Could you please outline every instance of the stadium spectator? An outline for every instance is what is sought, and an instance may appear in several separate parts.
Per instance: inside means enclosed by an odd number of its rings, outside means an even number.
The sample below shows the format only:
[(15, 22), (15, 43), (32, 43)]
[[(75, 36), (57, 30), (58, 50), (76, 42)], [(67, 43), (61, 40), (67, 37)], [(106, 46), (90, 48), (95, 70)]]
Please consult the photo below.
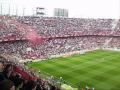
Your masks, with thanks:
[(0, 61), (0, 82), (4, 80), (5, 78), (4, 73), (3, 75), (4, 66), (4, 62)]
[(7, 79), (5, 80), (3, 80), (0, 84), (0, 90), (15, 90), (15, 87), (13, 82)]
[(36, 83), (34, 81), (30, 80), (25, 84), (25, 85), (23, 89), (24, 90), (36, 90)]
[(5, 67), (5, 68), (3, 72), (5, 76), (6, 79), (10, 79), (9, 78), (12, 72), (12, 65), (11, 64), (7, 64)]

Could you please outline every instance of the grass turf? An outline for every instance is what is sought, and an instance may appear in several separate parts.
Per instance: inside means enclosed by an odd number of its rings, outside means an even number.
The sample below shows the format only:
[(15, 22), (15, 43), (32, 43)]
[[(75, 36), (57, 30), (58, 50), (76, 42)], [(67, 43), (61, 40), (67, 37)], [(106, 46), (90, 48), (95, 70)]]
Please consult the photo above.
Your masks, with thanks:
[(58, 77), (63, 77), (64, 80), (68, 82), (69, 82), (69, 84), (75, 87), (79, 87), (77, 86), (84, 87), (87, 85), (88, 86), (96, 88), (94, 89), (97, 90), (120, 90), (120, 52), (110, 51), (97, 50), (95, 51), (88, 52), (83, 55), (74, 55), (69, 57), (65, 57), (55, 58), (51, 60), (49, 60), (38, 62), (29, 63), (28, 66), (36, 69), (42, 71), (40, 72), (45, 72), (50, 74), (51, 75)]

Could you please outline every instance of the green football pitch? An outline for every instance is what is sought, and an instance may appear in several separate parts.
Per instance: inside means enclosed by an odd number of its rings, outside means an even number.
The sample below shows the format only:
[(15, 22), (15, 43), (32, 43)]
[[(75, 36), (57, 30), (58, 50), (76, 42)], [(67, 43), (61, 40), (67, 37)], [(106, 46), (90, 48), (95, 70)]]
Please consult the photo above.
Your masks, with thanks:
[(56, 77), (61, 77), (67, 82), (74, 87), (79, 87), (77, 86), (83, 87), (87, 86), (86, 85), (90, 87), (94, 87), (95, 89), (96, 90), (120, 90), (120, 52), (111, 51), (97, 50), (95, 51), (87, 52), (87, 53), (80, 55), (75, 55), (68, 57), (64, 57), (56, 58), (48, 60), (40, 61), (42, 62), (33, 62), (28, 64), (28, 66), (41, 71), (41, 72), (45, 72)]

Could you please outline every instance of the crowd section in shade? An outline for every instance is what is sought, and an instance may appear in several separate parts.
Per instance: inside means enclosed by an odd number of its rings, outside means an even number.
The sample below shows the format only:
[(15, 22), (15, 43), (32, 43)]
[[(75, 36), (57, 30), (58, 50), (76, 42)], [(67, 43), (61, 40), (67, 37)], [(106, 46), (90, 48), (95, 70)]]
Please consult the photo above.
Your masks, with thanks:
[[(69, 18), (49, 17), (33, 17), (27, 16), (23, 17), (9, 16), (0, 16), (0, 55), (12, 55), (20, 58), (24, 60), (29, 59), (44, 59), (48, 58), (53, 55), (58, 55), (71, 52), (89, 49), (96, 48), (98, 47), (101, 48), (105, 47), (110, 48), (116, 48), (120, 49), (120, 20), (112, 19), (96, 19), (88, 18), (90, 19), (84, 18)], [(8, 63), (1, 59), (0, 65), (4, 64), (5, 68), (4, 69), (0, 69), (0, 73), (5, 77), (0, 81), (0, 85), (2, 85), (7, 82), (7, 84), (10, 83), (12, 89), (13, 88), (20, 88), (16, 90), (30, 90), (32, 89), (24, 89), (33, 85), (32, 90), (59, 90), (58, 88), (52, 85), (47, 82), (45, 82), (39, 78), (38, 78), (31, 72), (29, 72), (25, 70), (18, 65), (8, 62)], [(21, 81), (18, 84), (14, 81)], [(4, 81), (4, 78), (7, 78), (7, 81)], [(0, 88), (4, 88), (5, 87), (0, 87)]]
[(13, 62), (9, 61), (9, 60), (2, 57), (0, 57), (0, 90), (60, 90), (59, 88), (54, 85), (49, 82), (51, 82), (50, 80), (48, 81), (42, 79), (34, 73), (32, 69), (26, 69), (23, 64), (21, 67), (20, 64)]

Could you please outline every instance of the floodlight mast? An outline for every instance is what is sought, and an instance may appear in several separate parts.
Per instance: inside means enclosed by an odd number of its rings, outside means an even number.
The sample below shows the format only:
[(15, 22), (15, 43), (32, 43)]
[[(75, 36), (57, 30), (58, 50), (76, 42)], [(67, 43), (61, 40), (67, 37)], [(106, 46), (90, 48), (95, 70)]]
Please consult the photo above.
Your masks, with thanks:
[(25, 16), (25, 8), (23, 8), (23, 16)]
[(16, 16), (18, 16), (18, 7), (16, 5)]
[(2, 2), (1, 4), (1, 16), (2, 14)]
[(10, 15), (10, 3), (9, 6), (8, 15)]

